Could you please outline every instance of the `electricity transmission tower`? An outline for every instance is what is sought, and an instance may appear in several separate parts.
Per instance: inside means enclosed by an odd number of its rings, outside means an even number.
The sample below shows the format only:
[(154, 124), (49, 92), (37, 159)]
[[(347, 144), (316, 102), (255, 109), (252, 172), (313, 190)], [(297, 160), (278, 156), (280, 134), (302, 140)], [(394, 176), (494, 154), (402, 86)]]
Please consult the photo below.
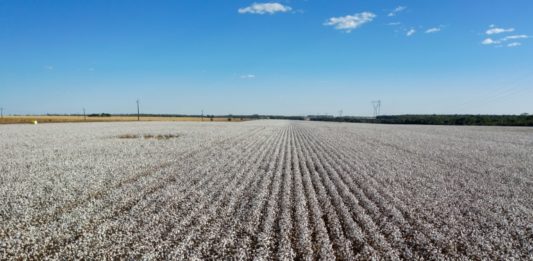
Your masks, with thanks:
[(4, 107), (0, 108), (0, 117), (3, 118), (3, 108)]
[(343, 109), (339, 110), (338, 114), (339, 112), (339, 117), (342, 117), (343, 113), (343, 110), (341, 110)]
[(83, 109), (83, 116), (85, 122), (86, 120), (86, 111), (84, 107)]
[(379, 100), (375, 100), (377, 101), (372, 101), (373, 109), (373, 117), (375, 118), (380, 115), (381, 101)]
[(136, 103), (137, 101), (137, 111), (138, 121), (140, 121), (140, 112), (139, 99), (137, 99)]
[(202, 108), (201, 113), (201, 121), (204, 121), (204, 111)]

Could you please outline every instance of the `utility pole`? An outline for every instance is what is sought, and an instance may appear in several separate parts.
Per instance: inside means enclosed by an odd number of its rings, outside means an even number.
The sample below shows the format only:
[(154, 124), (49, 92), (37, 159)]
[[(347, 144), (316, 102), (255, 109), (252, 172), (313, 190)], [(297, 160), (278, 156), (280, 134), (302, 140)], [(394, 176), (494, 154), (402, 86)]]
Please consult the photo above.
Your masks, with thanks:
[(138, 121), (140, 121), (140, 110), (139, 103), (139, 99), (137, 99), (136, 103), (137, 101), (137, 111)]
[(85, 122), (86, 120), (86, 111), (84, 107), (83, 109), (83, 116)]
[(375, 100), (377, 101), (372, 101), (373, 108), (374, 110), (374, 115), (373, 113), (374, 118), (375, 118), (380, 115), (380, 113), (381, 101), (379, 100)]

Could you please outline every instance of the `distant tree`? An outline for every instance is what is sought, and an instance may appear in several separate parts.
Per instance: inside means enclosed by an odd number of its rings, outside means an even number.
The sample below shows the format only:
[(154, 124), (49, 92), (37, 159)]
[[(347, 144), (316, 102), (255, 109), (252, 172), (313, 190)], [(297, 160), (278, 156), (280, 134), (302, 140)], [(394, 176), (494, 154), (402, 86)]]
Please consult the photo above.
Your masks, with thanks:
[(111, 114), (107, 113), (102, 113), (98, 114), (89, 114), (88, 117), (111, 117)]

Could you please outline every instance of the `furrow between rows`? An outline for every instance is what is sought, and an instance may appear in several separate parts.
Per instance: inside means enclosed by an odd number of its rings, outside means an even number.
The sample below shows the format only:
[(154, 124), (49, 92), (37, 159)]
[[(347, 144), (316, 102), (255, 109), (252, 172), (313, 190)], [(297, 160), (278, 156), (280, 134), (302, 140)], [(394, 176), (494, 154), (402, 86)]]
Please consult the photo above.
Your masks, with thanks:
[(295, 222), (294, 237), (296, 237), (295, 250), (295, 254), (294, 258), (298, 260), (314, 260), (319, 259), (317, 255), (322, 250), (314, 252), (312, 239), (313, 233), (313, 228), (309, 225), (311, 225), (309, 209), (310, 200), (307, 199), (305, 192), (302, 176), (302, 172), (300, 169), (300, 160), (297, 148), (299, 145), (296, 141), (296, 131), (292, 133), (293, 137), (293, 145), (291, 148), (292, 153), (291, 164), (293, 179), (293, 194), (294, 202), (292, 211)]
[(292, 158), (292, 150), (295, 145), (294, 142), (294, 133), (293, 126), (289, 124), (289, 138), (287, 144), (287, 149), (285, 154), (283, 178), (282, 184), (281, 199), (278, 206), (280, 210), (277, 228), (278, 239), (277, 240), (278, 245), (276, 258), (279, 260), (287, 260), (294, 259), (295, 253), (293, 247), (292, 237), (293, 229), (292, 219), (293, 220), (292, 210), (293, 200), (292, 195), (293, 175), (294, 175), (291, 162)]
[(253, 192), (258, 190), (261, 185), (265, 182), (268, 177), (267, 173), (270, 162), (275, 156), (276, 149), (283, 137), (285, 129), (281, 129), (275, 136), (274, 140), (270, 142), (268, 150), (260, 156), (251, 169), (247, 170), (250, 179), (252, 179), (251, 183), (241, 189), (238, 195), (233, 195), (228, 206), (222, 211), (216, 214), (217, 220), (215, 224), (208, 227), (202, 233), (206, 236), (198, 240), (200, 243), (193, 248), (192, 252), (192, 256), (202, 259), (210, 258), (219, 259), (227, 258), (231, 256), (235, 256), (236, 251), (234, 251), (235, 241), (240, 239), (235, 237), (239, 225), (244, 219), (249, 206), (251, 206), (254, 195)]
[(238, 165), (238, 169), (230, 168), (219, 174), (222, 175), (229, 173), (238, 173), (232, 178), (232, 182), (221, 187), (221, 193), (215, 193), (212, 197), (207, 200), (206, 209), (198, 216), (194, 218), (195, 222), (186, 228), (187, 232), (186, 239), (179, 243), (169, 257), (172, 259), (182, 259), (201, 258), (201, 254), (193, 248), (203, 244), (200, 248), (205, 248), (210, 239), (216, 236), (224, 221), (226, 221), (234, 215), (238, 200), (241, 200), (245, 189), (251, 185), (254, 181), (256, 171), (260, 162), (264, 159), (265, 155), (271, 151), (274, 143), (273, 142), (277, 137), (273, 135), (262, 145), (253, 156), (247, 157), (242, 157)]
[[(352, 237), (355, 245), (359, 245), (360, 250), (358, 251), (365, 255), (378, 253), (388, 259), (398, 259), (399, 255), (396, 250), (391, 247), (390, 243), (386, 241), (385, 237), (376, 226), (374, 221), (365, 213), (366, 211), (361, 205), (359, 200), (353, 192), (353, 181), (347, 179), (347, 173), (337, 168), (338, 163), (331, 160), (329, 156), (332, 152), (321, 147), (319, 148), (320, 141), (315, 139), (310, 134), (302, 136), (313, 153), (314, 160), (317, 164), (318, 170), (321, 174), (322, 180), (330, 190), (330, 194), (336, 201), (336, 206), (342, 208), (338, 211), (345, 211), (350, 212), (356, 224), (347, 224), (348, 229), (354, 230)], [(366, 244), (370, 244), (370, 248), (362, 250)], [(351, 222), (349, 218), (344, 222)], [(368, 255), (362, 258), (369, 258)]]
[[(434, 242), (428, 234), (427, 226), (419, 224), (420, 220), (411, 217), (407, 207), (400, 199), (384, 189), (384, 185), (374, 178), (371, 174), (376, 171), (360, 156), (358, 151), (352, 148), (345, 146), (338, 141), (334, 141), (320, 134), (320, 138), (324, 144), (331, 148), (332, 156), (336, 157), (338, 161), (346, 163), (340, 166), (350, 173), (357, 173), (360, 175), (352, 175), (353, 180), (363, 194), (359, 194), (358, 198), (365, 201), (370, 213), (374, 216), (373, 220), (382, 221), (380, 225), (384, 231), (391, 231), (387, 233), (395, 238), (396, 244), (407, 245), (409, 248), (403, 248), (403, 254), (408, 258), (411, 254), (423, 256), (440, 256), (440, 251), (436, 249), (432, 242)], [(372, 212), (373, 206), (378, 207)], [(351, 155), (346, 153), (351, 151)], [(400, 234), (403, 239), (399, 239)], [(356, 189), (353, 193), (357, 193)], [(352, 162), (357, 162), (357, 165)], [(392, 223), (392, 228), (389, 223)], [(399, 236), (393, 236), (395, 234)]]
[[(310, 149), (305, 144), (305, 143), (300, 135), (298, 138), (299, 143), (298, 147), (302, 149), (301, 154), (304, 159), (308, 170), (311, 175), (310, 179), (314, 188), (317, 192), (321, 210), (323, 211), (326, 217), (326, 223), (329, 234), (332, 241), (336, 257), (342, 260), (354, 260), (354, 247), (350, 239), (354, 239), (356, 236), (352, 233), (359, 230), (353, 226), (354, 224), (353, 220), (351, 220), (351, 216), (347, 213), (346, 208), (341, 205), (341, 210), (337, 211), (335, 204), (341, 203), (332, 198), (328, 195), (328, 191), (331, 192), (331, 188), (326, 188), (326, 185), (322, 183), (320, 175), (317, 169), (318, 167), (312, 158)], [(359, 246), (355, 246), (357, 249)]]
[[(53, 239), (47, 244), (43, 244), (38, 246), (40, 250), (35, 251), (35, 256), (48, 255), (53, 256), (63, 248), (67, 248), (82, 238), (88, 233), (108, 220), (116, 219), (117, 216), (126, 215), (134, 207), (146, 198), (178, 180), (182, 176), (170, 174), (164, 172), (163, 178), (153, 184), (139, 184), (128, 190), (123, 191), (120, 195), (118, 201), (108, 202), (104, 200), (100, 202), (104, 209), (100, 209), (96, 215), (88, 218), (82, 222), (78, 221), (75, 227), (67, 227), (55, 232), (59, 235)], [(249, 145), (251, 139), (254, 143), (253, 133), (239, 143), (243, 146)], [(191, 163), (187, 166), (195, 166), (191, 170), (196, 168), (200, 170), (201, 166), (197, 167), (199, 165), (194, 164), (196, 158), (186, 159)], [(206, 154), (202, 154), (202, 158), (208, 157), (209, 153), (213, 153), (213, 149)], [(229, 149), (228, 144), (222, 143), (222, 151), (227, 145)], [(236, 150), (235, 155), (240, 153)], [(125, 201), (120, 202), (121, 198)], [(138, 192), (140, 188), (141, 193)]]
[(265, 171), (266, 182), (261, 183), (255, 194), (252, 201), (248, 204), (248, 210), (244, 216), (242, 222), (239, 226), (240, 229), (236, 232), (235, 238), (239, 239), (236, 244), (227, 248), (229, 253), (234, 253), (234, 257), (241, 259), (250, 259), (256, 253), (255, 249), (258, 243), (257, 237), (260, 232), (259, 230), (262, 223), (262, 219), (264, 213), (267, 208), (268, 200), (272, 195), (273, 188), (277, 170), (281, 167), (281, 158), (280, 153), (288, 135), (288, 130), (284, 128), (283, 137), (279, 139), (274, 153)]
[[(150, 235), (150, 238), (138, 238), (142, 240), (151, 242), (155, 249), (144, 252), (156, 252), (158, 258), (164, 258), (177, 244), (181, 243), (177, 230), (183, 229), (192, 223), (197, 216), (208, 206), (206, 199), (213, 196), (212, 193), (219, 193), (218, 188), (223, 187), (233, 179), (221, 175), (225, 170), (234, 166), (240, 157), (247, 157), (255, 154), (255, 146), (259, 144), (267, 144), (269, 140), (263, 140), (256, 137), (254, 142), (244, 151), (235, 153), (230, 156), (220, 156), (221, 152), (214, 155), (209, 159), (210, 163), (201, 166), (200, 172), (187, 173), (191, 178), (206, 177), (198, 182), (186, 182), (182, 185), (185, 189), (182, 195), (172, 192), (168, 193), (173, 196), (161, 201), (162, 208), (156, 210), (158, 219), (148, 223), (141, 230), (146, 232), (139, 235)], [(134, 245), (141, 243), (138, 241), (133, 241)], [(128, 246), (135, 249), (135, 245)], [(180, 221), (175, 223), (173, 220)], [(212, 163), (220, 162), (216, 164)]]
[(261, 260), (265, 260), (273, 258), (273, 253), (277, 246), (275, 233), (276, 225), (276, 221), (279, 217), (279, 208), (278, 206), (281, 195), (282, 179), (284, 170), (286, 166), (285, 163), (286, 158), (285, 155), (287, 153), (290, 130), (288, 130), (280, 152), (280, 156), (278, 160), (278, 164), (276, 170), (269, 197), (266, 205), (261, 216), (262, 218), (260, 227), (260, 231), (256, 238), (255, 245), (255, 259)]

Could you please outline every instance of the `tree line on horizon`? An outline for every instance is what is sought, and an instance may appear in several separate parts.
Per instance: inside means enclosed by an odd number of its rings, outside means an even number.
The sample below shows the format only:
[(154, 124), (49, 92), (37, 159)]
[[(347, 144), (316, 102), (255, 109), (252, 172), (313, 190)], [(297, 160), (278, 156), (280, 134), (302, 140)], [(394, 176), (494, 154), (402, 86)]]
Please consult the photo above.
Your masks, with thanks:
[(379, 116), (374, 118), (350, 117), (315, 116), (309, 120), (318, 121), (349, 122), (362, 123), (396, 124), (439, 125), (466, 125), (489, 126), (533, 126), (533, 115), (524, 114), (520, 115), (442, 115), (435, 114), (431, 115), (393, 115)]

